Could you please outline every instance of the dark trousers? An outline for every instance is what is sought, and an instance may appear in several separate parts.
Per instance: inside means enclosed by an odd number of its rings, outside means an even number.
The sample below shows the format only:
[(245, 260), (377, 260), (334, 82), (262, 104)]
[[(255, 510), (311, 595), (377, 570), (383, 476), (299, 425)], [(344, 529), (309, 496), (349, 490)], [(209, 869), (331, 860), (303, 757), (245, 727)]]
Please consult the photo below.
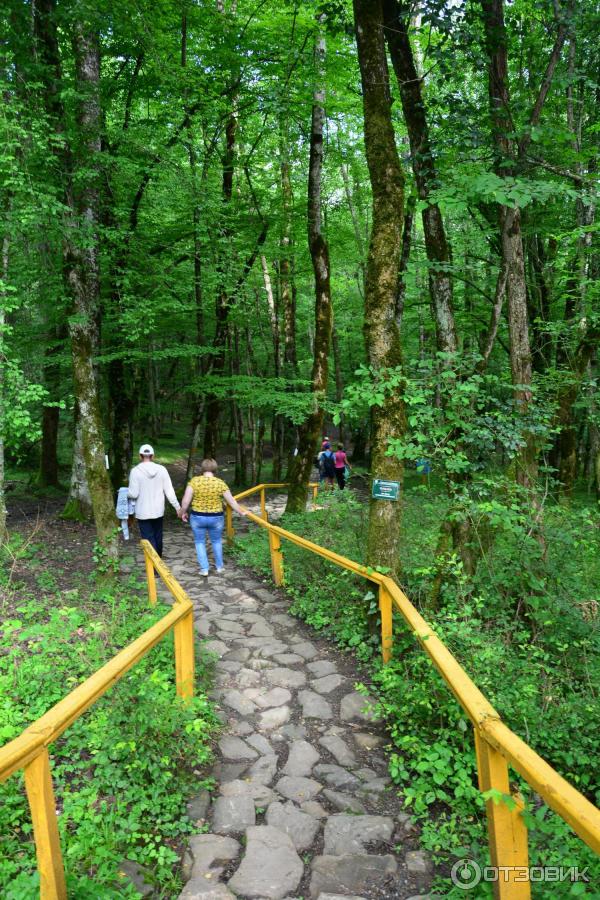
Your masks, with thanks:
[(145, 520), (137, 519), (141, 537), (149, 541), (160, 557), (162, 556), (163, 544), (163, 524), (164, 516), (158, 518)]
[(335, 472), (338, 486), (342, 491), (345, 486), (345, 467), (340, 468), (336, 467)]

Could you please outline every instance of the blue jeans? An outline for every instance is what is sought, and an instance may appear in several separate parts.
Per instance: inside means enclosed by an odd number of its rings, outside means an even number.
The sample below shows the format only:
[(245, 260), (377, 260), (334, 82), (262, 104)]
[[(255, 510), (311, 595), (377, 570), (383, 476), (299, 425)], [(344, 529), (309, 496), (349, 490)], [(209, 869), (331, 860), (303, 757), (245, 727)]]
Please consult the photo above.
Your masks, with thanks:
[(190, 524), (192, 529), (197, 557), (201, 570), (208, 571), (209, 565), (206, 546), (206, 534), (210, 537), (215, 563), (217, 569), (223, 568), (222, 536), (224, 528), (224, 515), (212, 516), (203, 515), (192, 511), (190, 515)]

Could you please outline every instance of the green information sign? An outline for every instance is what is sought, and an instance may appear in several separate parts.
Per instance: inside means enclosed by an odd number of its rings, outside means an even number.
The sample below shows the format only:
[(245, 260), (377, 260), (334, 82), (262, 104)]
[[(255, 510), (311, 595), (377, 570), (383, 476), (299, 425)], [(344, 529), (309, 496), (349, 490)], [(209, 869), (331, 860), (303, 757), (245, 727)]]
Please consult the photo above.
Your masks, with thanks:
[(378, 479), (374, 479), (372, 485), (372, 497), (375, 499), (380, 499), (396, 501), (398, 500), (401, 486), (400, 482), (394, 481), (389, 481)]

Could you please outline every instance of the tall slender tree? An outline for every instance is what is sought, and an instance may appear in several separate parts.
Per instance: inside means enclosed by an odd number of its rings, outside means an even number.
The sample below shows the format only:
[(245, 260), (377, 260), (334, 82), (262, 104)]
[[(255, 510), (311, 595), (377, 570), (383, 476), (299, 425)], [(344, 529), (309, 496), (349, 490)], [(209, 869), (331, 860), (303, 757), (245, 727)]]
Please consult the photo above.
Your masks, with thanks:
[[(390, 440), (401, 438), (407, 429), (402, 389), (385, 386), (390, 374), (398, 372), (402, 364), (400, 339), (395, 312), (400, 265), (404, 206), (404, 176), (396, 144), (391, 115), (391, 98), (383, 26), (382, 0), (354, 0), (354, 17), (363, 96), (364, 140), (372, 192), (372, 224), (366, 270), (364, 335), (369, 366), (384, 398), (382, 404), (371, 407), (371, 471), (374, 478), (402, 482), (403, 463), (387, 453)], [(399, 535), (402, 503), (386, 500), (370, 499), (367, 546), (367, 564), (389, 568), (395, 575), (399, 568)]]
[(325, 98), (324, 69), (326, 49), (326, 42), (324, 28), (325, 16), (319, 15), (314, 54), (316, 83), (313, 98), (311, 124), (308, 187), (307, 222), (308, 244), (313, 268), (315, 287), (315, 322), (313, 360), (311, 382), (313, 397), (313, 409), (299, 430), (298, 451), (291, 463), (288, 476), (289, 484), (286, 512), (299, 512), (306, 508), (307, 492), (313, 461), (322, 432), (324, 415), (323, 403), (328, 383), (328, 359), (333, 318), (331, 296), (329, 247), (322, 228), (322, 174), (324, 154)]

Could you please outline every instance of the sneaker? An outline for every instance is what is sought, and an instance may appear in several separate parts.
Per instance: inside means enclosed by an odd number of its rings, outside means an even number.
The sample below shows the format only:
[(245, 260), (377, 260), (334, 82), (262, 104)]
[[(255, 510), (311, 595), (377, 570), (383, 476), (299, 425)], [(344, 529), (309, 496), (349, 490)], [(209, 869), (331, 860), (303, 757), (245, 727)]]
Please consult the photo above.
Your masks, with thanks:
[(225, 572), (225, 568), (223, 567), (219, 568), (217, 568), (216, 571), (217, 574), (222, 574)]
[(202, 570), (201, 568), (200, 573), (200, 575), (204, 577), (207, 577), (209, 573), (208, 570)]

